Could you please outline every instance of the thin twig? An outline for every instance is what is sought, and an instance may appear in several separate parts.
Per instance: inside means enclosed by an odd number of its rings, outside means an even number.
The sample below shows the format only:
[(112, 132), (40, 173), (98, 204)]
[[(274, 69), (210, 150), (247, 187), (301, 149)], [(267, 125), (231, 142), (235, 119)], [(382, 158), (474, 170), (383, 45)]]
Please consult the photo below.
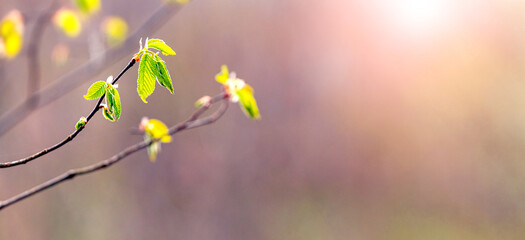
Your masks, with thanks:
[(28, 116), (35, 110), (48, 104), (58, 99), (87, 80), (98, 74), (103, 70), (123, 57), (129, 54), (130, 50), (135, 48), (138, 41), (141, 37), (147, 36), (157, 30), (181, 9), (181, 5), (173, 3), (170, 4), (166, 3), (158, 9), (131, 35), (127, 38), (122, 47), (109, 49), (97, 57), (61, 77), (48, 86), (33, 93), (21, 103), (10, 110), (0, 117), (0, 136), (5, 133)]
[[(86, 119), (86, 124), (82, 127), (76, 130), (60, 142), (48, 148), (44, 149), (39, 152), (32, 155), (28, 157), (13, 161), (2, 163), (0, 163), (0, 168), (6, 168), (15, 166), (27, 163), (35, 159), (45, 155), (63, 146), (74, 139), (86, 126), (89, 121), (96, 113), (100, 109), (100, 105), (105, 97), (105, 93), (102, 97), (100, 97), (97, 103)], [(126, 71), (127, 71), (136, 63), (135, 59), (132, 59), (128, 64), (119, 74), (113, 81), (112, 84), (116, 83)]]
[[(169, 134), (172, 135), (177, 132), (185, 129), (189, 129), (208, 124), (210, 123), (196, 123), (201, 121), (202, 119), (199, 120), (198, 117), (208, 110), (211, 105), (221, 100), (229, 98), (227, 93), (222, 93), (210, 99), (209, 103), (205, 104), (194, 112), (187, 120), (182, 123), (175, 126), (169, 129)], [(223, 115), (221, 114), (227, 109), (221, 109), (223, 108), (227, 108), (228, 104), (223, 104), (218, 112), (223, 112), (219, 115)], [(209, 118), (204, 118), (207, 119), (211, 119)], [(212, 122), (215, 121), (214, 119)]]
[[(124, 150), (108, 159), (99, 162), (82, 168), (72, 169), (58, 176), (19, 194), (4, 201), (0, 202), (0, 210), (38, 193), (68, 180), (72, 179), (76, 176), (87, 174), (106, 168), (118, 162), (128, 156), (143, 149), (152, 144), (154, 140), (145, 140), (127, 148)], [(212, 103), (223, 100), (221, 106), (216, 112), (209, 116), (204, 118), (198, 119), (198, 117), (208, 109), (209, 105), (200, 108), (187, 120), (171, 128), (168, 134), (172, 135), (183, 130), (199, 127), (210, 124), (216, 121), (224, 114), (228, 106), (227, 94), (222, 94), (212, 99)], [(194, 116), (195, 120), (191, 120)]]
[[(47, 25), (49, 24), (54, 11), (58, 5), (56, 0), (54, 0), (45, 11), (44, 11), (35, 19), (34, 24), (29, 41), (27, 50), (28, 72), (28, 90), (27, 95), (29, 99), (33, 93), (38, 90), (40, 84), (41, 74), (40, 66), (39, 51), (41, 43), (42, 35)], [(38, 102), (38, 98), (30, 98), (33, 100), (32, 104), (36, 104)]]

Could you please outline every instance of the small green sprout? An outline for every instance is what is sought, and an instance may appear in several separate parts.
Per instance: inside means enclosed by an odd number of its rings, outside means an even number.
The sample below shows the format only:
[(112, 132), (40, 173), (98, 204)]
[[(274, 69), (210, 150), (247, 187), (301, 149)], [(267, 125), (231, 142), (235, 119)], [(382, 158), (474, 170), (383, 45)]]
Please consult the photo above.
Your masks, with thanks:
[(75, 129), (78, 130), (86, 125), (87, 121), (88, 120), (84, 117), (81, 117), (77, 123), (75, 125)]

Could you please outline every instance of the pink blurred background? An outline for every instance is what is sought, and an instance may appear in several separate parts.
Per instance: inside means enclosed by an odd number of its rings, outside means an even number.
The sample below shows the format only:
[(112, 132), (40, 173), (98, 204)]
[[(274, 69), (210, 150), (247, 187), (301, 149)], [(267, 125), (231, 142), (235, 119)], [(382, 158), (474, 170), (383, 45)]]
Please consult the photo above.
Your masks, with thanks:
[[(164, 39), (178, 54), (165, 58), (174, 81), (175, 96), (159, 88), (144, 105), (136, 93), (136, 68), (125, 75), (119, 84), (123, 105), (122, 119), (112, 124), (98, 114), (90, 124), (72, 143), (27, 165), (0, 170), (0, 199), (6, 199), (69, 169), (91, 164), (109, 157), (142, 138), (129, 134), (143, 116), (161, 119), (170, 126), (182, 121), (194, 110), (193, 101), (204, 95), (214, 95), (221, 90), (213, 78), (223, 63), (254, 87), (262, 117), (261, 121), (247, 120), (237, 105), (231, 105), (224, 117), (212, 125), (175, 135), (172, 143), (164, 146), (155, 164), (149, 162), (144, 150), (105, 170), (75, 179), (0, 211), (0, 239), (521, 239), (525, 230), (525, 0), (460, 1), (444, 0), (388, 0), (322, 1), (196, 0), (189, 3), (152, 36)], [(53, 103), (36, 111), (0, 138), (0, 158), (2, 162), (27, 156), (53, 144), (70, 134), (76, 121), (91, 110), (94, 103), (81, 98), (91, 82), (117, 74), (133, 55), (134, 49), (129, 55)], [(72, 47), (70, 61), (59, 68), (50, 62), (51, 47), (42, 47), (43, 86), (89, 60), (86, 39), (91, 32), (85, 31), (78, 39), (67, 39), (51, 26), (44, 32), (43, 46), (65, 43)], [(23, 56), (0, 63), (4, 69), (0, 82), (0, 114), (23, 100), (27, 82), (26, 60)], [(106, 15), (118, 15), (126, 19), (132, 32), (162, 1), (126, 0), (102, 1), (102, 10), (92, 24), (94, 30)], [(49, 5), (47, 1), (0, 1), (0, 16), (15, 8), (31, 16)], [(68, 0), (62, 5), (73, 6)]]

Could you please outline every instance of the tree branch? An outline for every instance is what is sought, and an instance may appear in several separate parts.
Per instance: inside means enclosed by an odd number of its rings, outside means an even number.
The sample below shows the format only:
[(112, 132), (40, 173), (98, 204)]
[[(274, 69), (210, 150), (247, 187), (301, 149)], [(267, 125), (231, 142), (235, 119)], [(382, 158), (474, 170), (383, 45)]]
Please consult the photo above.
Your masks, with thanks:
[(175, 3), (166, 3), (155, 11), (134, 33), (127, 38), (122, 47), (109, 49), (96, 58), (86, 63), (74, 70), (64, 75), (48, 86), (33, 93), (21, 103), (4, 114), (0, 118), (0, 136), (27, 117), (31, 112), (52, 102), (63, 96), (87, 80), (98, 74), (103, 70), (123, 57), (129, 54), (130, 50), (135, 48), (138, 41), (141, 37), (150, 35), (161, 26), (166, 23), (168, 19), (175, 15), (182, 7)]
[[(88, 174), (108, 167), (118, 162), (128, 156), (145, 148), (154, 142), (156, 140), (145, 140), (127, 148), (110, 158), (82, 168), (71, 169), (60, 175), (19, 194), (4, 201), (0, 202), (0, 210), (5, 208), (20, 201), (68, 180), (72, 179), (76, 176)], [(210, 103), (200, 108), (187, 120), (169, 129), (169, 134), (172, 135), (183, 130), (188, 129), (195, 128), (210, 124), (218, 120), (225, 112), (228, 106), (227, 94), (223, 93), (211, 99)], [(204, 118), (198, 119), (199, 116), (209, 109), (210, 105), (222, 100), (222, 103), (220, 107), (216, 112), (209, 116)]]
[[(89, 121), (95, 114), (100, 109), (100, 105), (105, 97), (105, 93), (98, 101), (93, 110), (91, 111), (86, 119), (86, 124), (82, 127), (76, 130), (60, 142), (56, 144), (51, 147), (45, 149), (28, 157), (13, 161), (2, 163), (0, 163), (0, 168), (6, 168), (15, 166), (27, 163), (35, 159), (45, 155), (63, 146), (74, 139), (85, 127)], [(119, 74), (113, 81), (112, 84), (116, 83), (126, 71), (127, 71), (136, 63), (135, 59), (132, 59), (128, 64)]]
[[(28, 71), (28, 90), (27, 95), (29, 99), (33, 93), (38, 90), (40, 83), (41, 74), (39, 60), (39, 50), (43, 33), (46, 27), (49, 23), (54, 11), (58, 5), (56, 0), (54, 0), (45, 11), (40, 14), (35, 20), (28, 45), (27, 51)], [(35, 104), (38, 100), (38, 98), (30, 98), (33, 100), (32, 104)]]

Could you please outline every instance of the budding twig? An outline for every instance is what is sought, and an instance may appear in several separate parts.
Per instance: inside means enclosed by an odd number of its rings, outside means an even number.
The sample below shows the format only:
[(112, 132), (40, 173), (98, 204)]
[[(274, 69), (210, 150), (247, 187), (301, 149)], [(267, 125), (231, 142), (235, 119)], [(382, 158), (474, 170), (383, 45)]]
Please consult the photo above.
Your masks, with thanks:
[[(25, 164), (31, 161), (47, 154), (63, 146), (74, 139), (85, 127), (90, 120), (100, 109), (100, 105), (105, 97), (104, 94), (98, 101), (97, 103), (86, 119), (86, 124), (83, 126), (77, 129), (63, 140), (60, 142), (48, 148), (42, 150), (28, 157), (13, 161), (8, 162), (0, 163), (0, 168), (6, 168), (13, 167), (18, 165)], [(126, 72), (136, 63), (135, 59), (131, 59), (131, 60), (128, 64), (119, 74), (113, 81), (112, 84), (115, 84), (125, 72)]]
[(130, 49), (136, 48), (136, 42), (140, 37), (149, 35), (160, 28), (164, 24), (182, 8), (180, 4), (176, 4), (166, 3), (160, 7), (151, 15), (146, 19), (140, 27), (124, 41), (122, 47), (109, 49), (99, 56), (95, 58), (55, 80), (51, 85), (34, 92), (20, 104), (7, 111), (0, 116), (0, 136), (5, 133), (28, 116), (35, 110), (48, 104), (60, 98), (70, 91), (78, 86), (88, 79), (98, 74), (103, 70), (129, 53)]
[[(60, 175), (21, 193), (4, 201), (0, 202), (0, 210), (1, 210), (31, 196), (57, 185), (68, 180), (70, 180), (77, 176), (88, 174), (108, 167), (118, 162), (126, 157), (147, 147), (156, 140), (146, 140), (130, 146), (119, 153), (107, 159), (91, 165), (81, 168), (71, 169)], [(172, 135), (184, 130), (199, 127), (210, 124), (216, 121), (224, 114), (227, 109), (228, 105), (227, 95), (223, 93), (215, 97), (211, 100), (211, 104), (221, 101), (222, 103), (219, 109), (210, 116), (198, 119), (202, 114), (209, 109), (209, 106), (203, 106), (195, 111), (187, 120), (169, 129), (169, 134)]]

